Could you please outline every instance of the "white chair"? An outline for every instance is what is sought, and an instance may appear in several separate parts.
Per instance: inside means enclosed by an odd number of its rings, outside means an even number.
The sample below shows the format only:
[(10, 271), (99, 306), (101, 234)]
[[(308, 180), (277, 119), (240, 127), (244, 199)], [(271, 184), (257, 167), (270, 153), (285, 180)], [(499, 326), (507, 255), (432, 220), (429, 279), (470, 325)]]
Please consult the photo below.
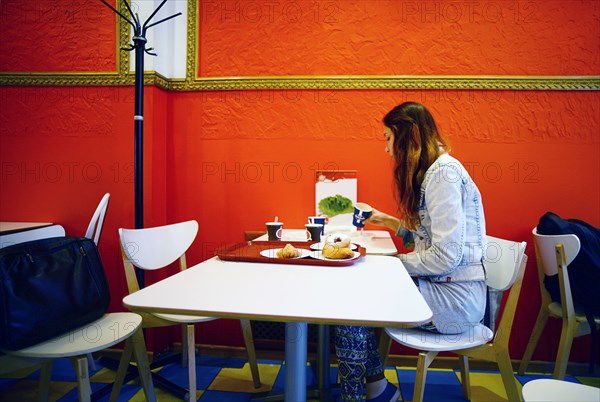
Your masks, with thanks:
[[(99, 203), (89, 223), (84, 237), (91, 239), (98, 246), (108, 205), (110, 197), (110, 193), (106, 193), (102, 198)], [(92, 354), (88, 354), (88, 360), (93, 370), (97, 369), (96, 368), (95, 362)]]
[(52, 364), (55, 359), (69, 357), (75, 369), (77, 377), (79, 398), (81, 402), (91, 401), (91, 391), (88, 368), (87, 355), (91, 353), (111, 347), (125, 340), (126, 346), (121, 359), (109, 401), (116, 401), (121, 389), (126, 374), (126, 370), (133, 353), (137, 362), (143, 389), (147, 400), (152, 401), (156, 400), (149, 369), (143, 333), (141, 329), (142, 318), (138, 314), (126, 312), (124, 313), (108, 313), (99, 319), (84, 326), (42, 343), (23, 349), (15, 351), (2, 351), (8, 355), (3, 363), (15, 365), (11, 367), (3, 367), (8, 371), (20, 369), (23, 359), (42, 364), (40, 380), (40, 401), (48, 401), (50, 385)]
[(527, 382), (522, 388), (523, 402), (596, 402), (600, 401), (600, 388), (598, 388), (582, 384), (552, 379), (538, 379)]
[[(530, 339), (519, 367), (519, 374), (522, 375), (526, 370), (549, 317), (562, 319), (562, 328), (553, 375), (554, 379), (563, 380), (565, 376), (572, 344), (574, 338), (585, 335), (590, 334), (590, 327), (584, 313), (574, 309), (567, 267), (576, 257), (580, 249), (580, 240), (575, 234), (555, 235), (544, 235), (538, 234), (536, 228), (532, 230), (537, 260), (539, 283), (541, 295), (541, 306)], [(544, 283), (545, 275), (551, 276), (559, 274), (561, 303), (553, 302), (549, 293), (546, 289)], [(559, 244), (563, 244), (562, 261), (557, 255), (557, 248)], [(595, 317), (595, 331), (600, 327), (600, 317)]]
[(526, 242), (514, 242), (488, 236), (488, 244), (484, 264), (486, 271), (486, 280), (488, 287), (501, 291), (510, 290), (496, 333), (482, 324), (475, 324), (462, 334), (452, 335), (444, 335), (416, 328), (386, 328), (382, 333), (380, 344), (380, 352), (385, 364), (392, 340), (411, 348), (421, 350), (418, 357), (413, 401), (423, 401), (423, 396), (427, 369), (439, 352), (451, 352), (459, 355), (463, 395), (465, 399), (470, 400), (468, 357), (494, 362), (498, 365), (509, 401), (519, 401), (520, 397), (512, 368), (508, 347), (511, 330), (519, 296), (527, 258), (524, 253), (526, 246)]
[(106, 193), (102, 198), (97, 207), (88, 225), (86, 232), (85, 237), (91, 239), (98, 245), (103, 226), (105, 216), (110, 198), (110, 194)]
[[(123, 257), (123, 261), (129, 293), (137, 292), (140, 288), (134, 267), (145, 270), (155, 270), (164, 268), (179, 260), (180, 271), (187, 269), (186, 257), (185, 253), (194, 241), (198, 231), (198, 223), (194, 220), (169, 225), (140, 229), (119, 229), (119, 233)], [(189, 384), (189, 400), (195, 400), (196, 385), (195, 340), (194, 324), (214, 320), (215, 317), (188, 315), (139, 312), (143, 318), (143, 328), (169, 326), (182, 324), (184, 328), (183, 343), (183, 350), (188, 353), (182, 353), (182, 365), (188, 365)], [(241, 320), (245, 343), (249, 357), (249, 363), (256, 389), (261, 386), (250, 324), (248, 320)]]

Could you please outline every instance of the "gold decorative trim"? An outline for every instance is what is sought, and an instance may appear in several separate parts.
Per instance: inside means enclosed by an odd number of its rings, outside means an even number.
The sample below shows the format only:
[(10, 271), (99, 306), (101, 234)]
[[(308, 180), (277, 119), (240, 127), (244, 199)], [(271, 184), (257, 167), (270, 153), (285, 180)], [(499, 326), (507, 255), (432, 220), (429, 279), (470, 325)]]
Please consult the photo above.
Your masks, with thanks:
[[(174, 91), (212, 91), (235, 90), (276, 90), (297, 89), (320, 90), (324, 89), (335, 90), (393, 89), (464, 90), (537, 90), (596, 91), (600, 90), (600, 76), (581, 77), (575, 76), (440, 76), (331, 76), (291, 77), (229, 77), (197, 78), (190, 81), (189, 75), (186, 79), (169, 79), (153, 71), (145, 71), (144, 82), (148, 85), (153, 84), (162, 89)], [(133, 85), (135, 78), (133, 73), (124, 74), (118, 73), (0, 73), (0, 86), (114, 86)]]
[[(198, 41), (197, 39), (199, 35), (198, 24), (198, 19), (199, 11), (198, 13), (199, 1), (195, 0), (188, 0), (187, 5), (187, 27), (186, 66), (186, 84), (190, 85), (198, 79)], [(182, 90), (188, 90), (187, 87)]]
[[(117, 27), (117, 42), (116, 46), (117, 62), (118, 73), (122, 76), (128, 75), (130, 71), (130, 51), (122, 50), (121, 47), (125, 47), (130, 43), (131, 31), (131, 26), (122, 18), (115, 15)], [(128, 9), (121, 4), (123, 3), (117, 0), (117, 10), (125, 16), (130, 18), (130, 14)]]
[[(160, 88), (173, 91), (213, 91), (236, 90), (280, 90), (293, 89), (324, 90), (404, 89), (411, 90), (419, 89), (432, 90), (537, 90), (596, 91), (600, 90), (600, 77), (596, 76), (583, 77), (537, 76), (524, 77), (520, 76), (317, 76), (303, 77), (299, 76), (275, 77), (230, 77), (198, 78), (190, 80), (189, 76), (185, 79), (169, 79), (153, 71), (145, 71), (144, 80), (146, 85), (155, 85)], [(0, 73), (0, 86), (116, 86), (133, 85), (135, 80), (134, 74), (108, 73)]]
[(224, 90), (310, 89), (315, 90), (322, 89), (341, 90), (364, 89), (420, 89), (439, 90), (443, 89), (498, 90), (600, 90), (600, 77), (593, 76), (589, 77), (531, 76), (527, 77), (519, 76), (312, 76), (308, 77), (300, 76), (289, 76), (285, 77), (229, 77), (197, 78), (192, 82), (178, 83), (172, 82), (171, 90), (181, 91)]
[[(0, 86), (129, 86), (135, 84), (135, 75), (132, 73), (125, 75), (114, 73), (0, 73)], [(172, 90), (172, 86), (177, 83), (181, 82), (181, 80), (169, 79), (154, 71), (146, 71), (144, 75), (144, 81), (145, 85), (153, 85), (166, 90)]]

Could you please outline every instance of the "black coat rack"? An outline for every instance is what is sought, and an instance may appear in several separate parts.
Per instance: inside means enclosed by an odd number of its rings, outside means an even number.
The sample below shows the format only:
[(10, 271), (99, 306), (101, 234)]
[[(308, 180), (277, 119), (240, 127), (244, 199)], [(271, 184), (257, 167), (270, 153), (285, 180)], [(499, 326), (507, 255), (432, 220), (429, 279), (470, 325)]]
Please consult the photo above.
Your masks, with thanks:
[[(156, 8), (142, 25), (138, 14), (133, 12), (127, 0), (122, 0), (130, 15), (130, 19), (120, 12), (104, 0), (99, 0), (126, 21), (133, 27), (133, 32), (132, 41), (128, 47), (121, 47), (121, 50), (130, 51), (135, 51), (135, 91), (134, 114), (134, 194), (135, 216), (135, 228), (138, 229), (144, 227), (143, 214), (143, 125), (144, 120), (143, 111), (144, 85), (144, 53), (154, 56), (157, 54), (152, 52), (153, 48), (146, 49), (147, 40), (146, 35), (148, 29), (178, 16), (182, 13), (175, 14), (168, 17), (152, 23), (149, 23), (168, 0), (163, 0), (160, 5)], [(138, 281), (143, 288), (144, 285), (144, 276), (143, 271), (138, 269), (136, 273)]]
[[(135, 50), (135, 93), (134, 116), (134, 175), (135, 209), (135, 229), (143, 228), (144, 224), (143, 219), (143, 125), (144, 119), (143, 114), (144, 80), (144, 53), (154, 56), (157, 55), (152, 52), (153, 48), (146, 49), (146, 34), (148, 29), (182, 14), (178, 13), (152, 23), (149, 23), (168, 0), (163, 0), (142, 25), (139, 16), (133, 12), (127, 0), (122, 0), (131, 17), (129, 18), (120, 12), (104, 0), (99, 0), (103, 3), (133, 27), (132, 41), (128, 47), (121, 47), (121, 50), (131, 51)], [(157, 384), (181, 398), (190, 401), (189, 393), (185, 389), (160, 378), (153, 372), (153, 379)], [(109, 392), (111, 387), (106, 386), (94, 393), (94, 400)], [(140, 286), (144, 287), (144, 279), (143, 270), (137, 269), (136, 275)], [(137, 371), (132, 369), (133, 373), (128, 374), (125, 382), (129, 381), (137, 375)], [(153, 364), (162, 364), (159, 358)], [(107, 360), (104, 365), (111, 365)]]
[(144, 78), (144, 53), (154, 56), (157, 54), (152, 52), (153, 48), (146, 49), (147, 40), (146, 35), (148, 29), (166, 21), (181, 15), (181, 12), (155, 22), (149, 23), (152, 19), (168, 0), (165, 0), (158, 6), (142, 25), (138, 14), (133, 12), (128, 2), (123, 0), (124, 4), (132, 17), (127, 17), (113, 7), (104, 0), (99, 0), (131, 25), (133, 29), (132, 43), (127, 47), (122, 47), (121, 50), (131, 51), (135, 51), (135, 94), (134, 117), (134, 176), (135, 198), (135, 229), (143, 228), (143, 121), (144, 123), (143, 110)]

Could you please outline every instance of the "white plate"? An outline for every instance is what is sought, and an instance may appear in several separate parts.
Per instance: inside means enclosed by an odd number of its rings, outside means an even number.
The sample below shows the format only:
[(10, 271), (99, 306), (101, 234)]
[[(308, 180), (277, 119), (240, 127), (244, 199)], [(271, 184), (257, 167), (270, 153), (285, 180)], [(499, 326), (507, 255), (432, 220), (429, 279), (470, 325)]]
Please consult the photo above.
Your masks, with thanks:
[[(276, 248), (278, 249), (270, 249), (264, 250), (260, 252), (260, 255), (269, 258), (280, 258), (278, 257), (277, 256), (277, 252), (282, 249), (280, 248)], [(289, 258), (281, 258), (284, 259), (293, 259), (304, 258), (310, 256), (311, 252), (310, 251), (305, 249), (297, 248), (298, 252), (299, 250), (301, 254), (299, 257)]]
[(359, 252), (355, 251), (354, 252), (354, 256), (350, 258), (342, 259), (333, 259), (323, 256), (321, 251), (312, 251), (310, 254), (311, 257), (316, 259), (330, 261), (346, 261), (353, 260), (359, 258), (361, 254)]
[[(319, 242), (321, 243), (314, 243), (310, 245), (310, 249), (313, 250), (322, 250), (325, 244), (324, 242)], [(351, 250), (357, 250), (358, 246), (355, 244), (353, 243), (352, 242), (350, 246)]]

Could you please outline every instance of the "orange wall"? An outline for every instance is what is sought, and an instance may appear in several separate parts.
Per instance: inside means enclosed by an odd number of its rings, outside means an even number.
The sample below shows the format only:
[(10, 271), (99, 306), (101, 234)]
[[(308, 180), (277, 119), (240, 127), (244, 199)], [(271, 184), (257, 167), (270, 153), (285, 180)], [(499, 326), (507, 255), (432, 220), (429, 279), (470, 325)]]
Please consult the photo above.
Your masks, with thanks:
[(600, 65), (600, 54), (598, 50), (599, 3), (594, 1), (549, 0), (519, 1), (459, 1), (349, 0), (237, 1), (199, 0), (200, 47), (198, 68), (201, 76), (296, 75), (480, 75), (597, 75)]
[[(383, 152), (381, 117), (388, 109), (405, 100), (419, 101), (430, 107), (453, 146), (453, 154), (464, 162), (483, 193), (489, 234), (528, 242), (529, 263), (511, 345), (511, 357), (520, 359), (540, 304), (530, 231), (547, 209), (600, 226), (600, 97), (597, 91), (354, 90), (283, 90), (200, 92), (169, 92), (145, 87), (145, 226), (194, 218), (200, 222), (200, 232), (187, 260), (192, 264), (210, 257), (218, 246), (242, 240), (244, 229), (262, 229), (264, 221), (278, 215), (287, 227), (299, 227), (314, 210), (314, 169), (357, 169), (360, 199), (393, 213), (391, 163)], [(481, 7), (457, 21), (446, 2), (319, 2), (311, 15), (306, 2), (278, 2), (288, 13), (267, 14), (268, 2), (251, 2), (262, 10), (260, 22), (248, 7), (236, 9), (232, 2), (206, 1), (200, 6), (200, 75), (359, 74), (447, 74), (600, 75), (599, 6), (592, 1), (477, 2)], [(117, 227), (133, 227), (133, 87), (0, 87), (0, 220), (47, 220), (62, 223), (69, 234), (82, 234), (101, 195), (109, 191), (112, 196), (100, 249), (112, 292), (111, 310), (122, 309), (120, 301), (126, 290), (118, 246)], [(55, 48), (55, 37), (68, 44), (85, 36), (89, 25), (66, 21), (38, 26), (49, 35), (31, 37), (13, 34), (28, 5), (35, 8), (38, 22), (51, 10), (46, 2), (0, 2), (0, 35), (13, 38), (0, 42), (3, 55), (20, 48), (12, 59), (1, 58), (0, 71), (114, 71), (114, 39), (94, 42), (96, 53), (75, 53)], [(242, 345), (238, 323), (229, 319), (202, 324), (198, 342)], [(553, 361), (559, 333), (558, 325), (551, 323), (554, 336), (545, 336), (534, 358)], [(179, 336), (175, 331), (148, 332), (151, 348), (160, 349)], [(587, 339), (577, 339), (572, 359), (587, 361)], [(77, 2), (79, 16), (98, 12), (89, 2)], [(108, 31), (115, 28), (105, 11), (98, 13)], [(299, 20), (288, 20), (298, 4), (303, 11)], [(501, 7), (502, 18), (492, 16), (493, 7)]]

